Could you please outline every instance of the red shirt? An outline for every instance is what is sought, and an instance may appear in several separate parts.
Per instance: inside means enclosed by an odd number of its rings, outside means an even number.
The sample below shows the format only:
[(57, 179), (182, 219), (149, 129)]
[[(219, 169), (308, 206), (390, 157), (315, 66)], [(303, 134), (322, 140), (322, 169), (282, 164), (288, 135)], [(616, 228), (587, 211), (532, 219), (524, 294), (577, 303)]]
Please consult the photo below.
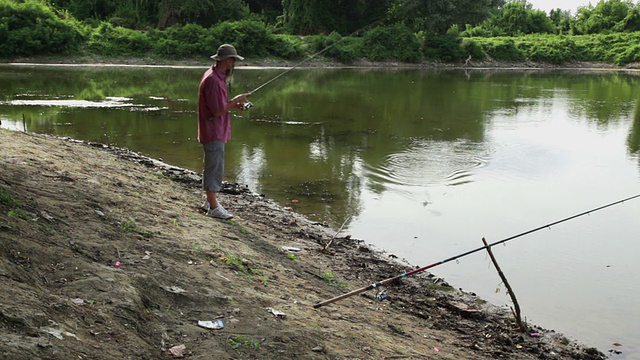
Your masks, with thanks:
[(205, 144), (212, 141), (220, 141), (226, 143), (231, 137), (231, 131), (230, 115), (229, 111), (214, 119), (213, 114), (221, 111), (228, 104), (228, 91), (226, 81), (226, 75), (218, 71), (212, 67), (205, 72), (202, 77), (199, 88), (198, 111), (198, 143)]

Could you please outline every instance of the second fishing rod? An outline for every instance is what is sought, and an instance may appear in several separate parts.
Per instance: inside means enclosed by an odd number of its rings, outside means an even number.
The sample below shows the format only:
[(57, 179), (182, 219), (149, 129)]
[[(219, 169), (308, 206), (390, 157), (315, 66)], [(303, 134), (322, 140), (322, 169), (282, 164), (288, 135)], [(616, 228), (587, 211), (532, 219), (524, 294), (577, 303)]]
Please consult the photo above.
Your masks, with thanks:
[(486, 249), (524, 236), (574, 219), (580, 217), (590, 214), (594, 212), (620, 204), (640, 197), (640, 194), (638, 194), (590, 210), (549, 223), (513, 236), (489, 244), (442, 260), (393, 277), (388, 278), (372, 284), (315, 304), (313, 308), (318, 308), (358, 294), (386, 285), (429, 269), (461, 258)]

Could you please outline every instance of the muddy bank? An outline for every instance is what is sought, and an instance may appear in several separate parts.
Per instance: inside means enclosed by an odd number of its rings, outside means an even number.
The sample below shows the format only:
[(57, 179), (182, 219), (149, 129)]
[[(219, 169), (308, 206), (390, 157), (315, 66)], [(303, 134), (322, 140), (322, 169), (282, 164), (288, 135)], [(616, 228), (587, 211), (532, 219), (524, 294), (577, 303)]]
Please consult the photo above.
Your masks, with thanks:
[[(633, 72), (640, 71), (640, 63), (632, 63), (621, 66), (610, 63), (578, 61), (556, 64), (532, 61), (512, 62), (499, 61), (488, 59), (480, 61), (472, 59), (468, 61), (449, 63), (437, 62), (405, 63), (392, 61), (380, 62), (375, 62), (364, 60), (358, 60), (348, 64), (321, 57), (311, 57), (309, 58), (289, 61), (281, 59), (269, 58), (254, 59), (248, 58), (237, 64), (238, 68), (246, 67), (251, 68), (277, 68), (288, 69), (294, 66), (302, 68), (315, 68), (319, 67), (332, 68), (346, 68), (350, 67), (363, 68), (401, 68), (434, 69), (498, 70), (553, 70), (610, 71), (624, 71)], [(150, 58), (119, 58), (91, 55), (74, 57), (66, 56), (44, 56), (17, 58), (3, 61), (5, 63), (74, 66), (151, 66), (174, 67), (206, 67), (211, 65), (211, 60), (208, 56), (192, 59), (173, 60)]]
[[(183, 357), (193, 359), (432, 359), (605, 359), (601, 352), (575, 343), (552, 331), (529, 323), (526, 333), (519, 330), (508, 309), (496, 307), (471, 294), (450, 287), (445, 280), (424, 272), (379, 290), (366, 292), (315, 310), (313, 304), (415, 268), (367, 245), (363, 240), (336, 236), (336, 231), (283, 208), (239, 184), (227, 184), (220, 200), (236, 216), (231, 222), (207, 218), (199, 209), (201, 202), (200, 175), (121, 149), (60, 138), (0, 130), (0, 337), (0, 354), (9, 359), (166, 359)], [(223, 328), (212, 329), (219, 319)]]

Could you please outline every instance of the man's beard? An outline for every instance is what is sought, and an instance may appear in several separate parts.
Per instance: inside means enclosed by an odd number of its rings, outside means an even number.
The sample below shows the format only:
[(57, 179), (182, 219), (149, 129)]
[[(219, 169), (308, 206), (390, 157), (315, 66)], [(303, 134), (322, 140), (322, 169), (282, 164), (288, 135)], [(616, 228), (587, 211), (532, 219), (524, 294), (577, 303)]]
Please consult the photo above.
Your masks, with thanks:
[(225, 70), (225, 79), (227, 83), (229, 86), (233, 83), (234, 77), (233, 78), (234, 72), (234, 66), (233, 66), (230, 68)]

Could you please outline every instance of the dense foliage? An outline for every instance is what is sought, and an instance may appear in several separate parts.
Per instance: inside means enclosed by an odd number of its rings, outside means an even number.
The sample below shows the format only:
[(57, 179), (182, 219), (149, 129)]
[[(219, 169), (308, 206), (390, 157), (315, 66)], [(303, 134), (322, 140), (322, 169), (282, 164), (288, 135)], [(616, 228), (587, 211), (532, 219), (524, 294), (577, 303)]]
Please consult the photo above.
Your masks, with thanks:
[(496, 60), (518, 62), (527, 60), (560, 64), (575, 61), (587, 61), (613, 63), (619, 65), (640, 61), (640, 32), (627, 33), (559, 36), (538, 34), (515, 37), (473, 38), (468, 40), (475, 42), (481, 46), (485, 54)]
[(162, 28), (175, 25), (185, 25), (189, 23), (196, 23), (202, 26), (210, 26), (223, 21), (240, 20), (249, 16), (249, 8), (243, 1), (233, 0), (218, 0), (214, 1), (204, 0), (97, 0), (90, 1), (83, 0), (53, 0), (49, 2), (53, 7), (66, 9), (80, 21), (107, 21), (113, 24), (131, 28), (158, 27)]
[(77, 49), (86, 38), (86, 32), (82, 26), (65, 12), (56, 11), (52, 8), (38, 1), (16, 2), (8, 0), (0, 0), (0, 54), (11, 55), (33, 55), (45, 53), (59, 53)]
[(460, 62), (465, 60), (536, 61), (560, 64), (570, 61), (598, 61), (621, 64), (640, 61), (640, 6), (630, 1), (616, 0), (601, 0), (596, 4), (578, 8), (575, 15), (568, 11), (557, 9), (548, 13), (533, 8), (526, 0), (359, 0), (179, 0), (0, 0), (0, 58), (9, 59), (22, 56), (57, 55), (97, 55), (115, 57), (145, 57), (165, 59), (182, 59), (208, 56), (223, 42), (235, 44), (248, 58), (267, 58), (302, 59), (321, 55), (345, 63), (361, 60), (418, 63), (422, 61)]

